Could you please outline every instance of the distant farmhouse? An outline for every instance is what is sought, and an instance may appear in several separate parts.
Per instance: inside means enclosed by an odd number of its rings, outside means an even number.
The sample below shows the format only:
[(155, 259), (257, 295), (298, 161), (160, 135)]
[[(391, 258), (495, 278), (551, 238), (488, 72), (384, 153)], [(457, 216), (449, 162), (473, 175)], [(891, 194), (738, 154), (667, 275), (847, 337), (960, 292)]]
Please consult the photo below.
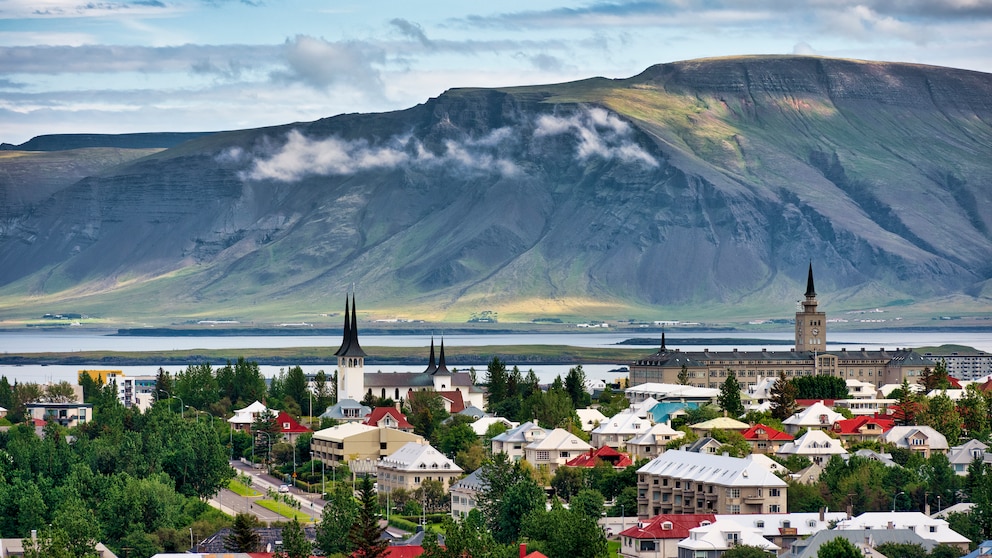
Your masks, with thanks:
[(824, 312), (819, 312), (814, 283), (812, 265), (810, 264), (805, 295), (801, 310), (795, 314), (795, 347), (789, 351), (727, 351), (717, 352), (707, 350), (685, 352), (667, 349), (663, 332), (659, 352), (630, 364), (629, 384), (633, 386), (648, 383), (676, 384), (684, 365), (693, 386), (717, 389), (725, 380), (729, 371), (733, 371), (743, 388), (755, 384), (763, 377), (776, 377), (783, 371), (787, 378), (800, 376), (827, 375), (848, 379), (856, 379), (880, 387), (885, 384), (899, 384), (905, 379), (914, 385), (924, 368), (935, 366), (933, 361), (907, 348), (891, 350), (884, 349), (869, 351), (864, 349), (832, 351), (826, 351), (827, 320)]

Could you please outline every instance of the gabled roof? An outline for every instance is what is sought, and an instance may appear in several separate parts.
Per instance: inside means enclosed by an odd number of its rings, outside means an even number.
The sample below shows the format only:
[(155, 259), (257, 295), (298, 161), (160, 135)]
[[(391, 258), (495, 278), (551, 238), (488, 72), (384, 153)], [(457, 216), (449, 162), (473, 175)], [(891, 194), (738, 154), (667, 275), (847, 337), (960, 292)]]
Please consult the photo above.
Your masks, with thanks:
[(840, 440), (834, 439), (821, 430), (809, 430), (802, 436), (793, 442), (786, 442), (776, 454), (785, 455), (839, 455), (847, 453)]
[(469, 425), (476, 434), (476, 435), (481, 436), (485, 435), (491, 425), (497, 423), (501, 423), (507, 426), (508, 429), (512, 429), (520, 425), (503, 417), (496, 417), (484, 416)]
[(742, 433), (746, 441), (761, 441), (765, 440), (774, 441), (790, 441), (795, 438), (791, 435), (786, 433), (765, 425), (758, 423), (743, 431)]
[(729, 417), (718, 417), (700, 423), (689, 425), (689, 428), (695, 430), (714, 430), (716, 429), (732, 431), (742, 431), (748, 429), (750, 425)]
[(866, 416), (858, 416), (851, 419), (844, 419), (836, 421), (833, 427), (833, 431), (840, 435), (856, 435), (861, 433), (861, 429), (870, 425), (876, 425), (879, 432), (885, 432), (895, 426), (895, 421), (889, 418)]
[(430, 445), (416, 442), (407, 442), (398, 450), (386, 457), (380, 459), (378, 466), (404, 471), (414, 472), (418, 471), (451, 472), (462, 472), (461, 468), (450, 459)]
[(450, 403), (450, 413), (458, 413), (465, 409), (464, 399), (461, 391), (455, 390), (451, 391), (439, 391), (438, 393)]
[(478, 420), (489, 415), (483, 410), (473, 405), (469, 405), (457, 413), (457, 414), (469, 416), (474, 418)]
[(835, 422), (844, 418), (841, 414), (833, 410), (825, 404), (827, 400), (817, 400), (805, 409), (796, 413), (783, 421), (785, 425), (804, 427), (805, 426), (817, 426), (826, 427), (830, 426)]
[(280, 411), (278, 416), (276, 418), (276, 424), (282, 434), (299, 434), (311, 432), (313, 431), (309, 428), (304, 426), (297, 421), (290, 415), (284, 411)]
[(638, 414), (637, 409), (628, 408), (610, 418), (600, 422), (599, 426), (593, 429), (591, 433), (598, 434), (630, 434), (643, 432), (650, 428), (651, 423), (648, 419)]
[(478, 491), (483, 489), (487, 484), (481, 479), (482, 468), (476, 470), (467, 476), (453, 483), (450, 488), (453, 490)]
[(492, 438), (493, 441), (506, 442), (515, 442), (528, 443), (540, 438), (545, 437), (550, 431), (540, 427), (532, 421), (528, 421), (510, 430), (508, 430)]
[(883, 434), (882, 437), (883, 441), (893, 443), (898, 447), (909, 447), (907, 439), (916, 435), (922, 436), (926, 438), (930, 449), (947, 450), (949, 447), (945, 436), (929, 426), (920, 426), (913, 425), (909, 426), (896, 426)]
[[(356, 417), (360, 418), (366, 416), (371, 412), (371, 408), (362, 404), (354, 399), (347, 398), (339, 401), (334, 405), (327, 408), (320, 416), (320, 418), (330, 418), (338, 420), (355, 420)], [(356, 410), (356, 413), (345, 413), (346, 409)]]
[(568, 431), (560, 428), (555, 428), (548, 433), (543, 439), (538, 439), (526, 446), (526, 450), (570, 450), (586, 451), (593, 449), (592, 446)]
[(661, 443), (667, 443), (671, 440), (682, 438), (686, 435), (683, 431), (673, 429), (665, 423), (656, 423), (647, 431), (640, 435), (633, 437), (627, 441), (627, 445), (653, 445)]
[(717, 520), (715, 514), (662, 514), (650, 519), (639, 521), (637, 525), (622, 531), (619, 535), (636, 539), (647, 539), (651, 540), (668, 539), (683, 539), (689, 536), (689, 530), (699, 526), (706, 522), (713, 523)]
[(680, 450), (670, 450), (663, 453), (639, 469), (637, 473), (665, 476), (727, 486), (786, 487), (786, 483), (765, 467), (747, 457), (741, 458), (719, 455), (701, 454)]
[(393, 407), (376, 407), (361, 424), (379, 427), (381, 422), (388, 416), (392, 418), (393, 424), (388, 424), (389, 427), (405, 430), (412, 430), (414, 427), (408, 421), (404, 414)]
[(565, 466), (574, 467), (581, 467), (592, 468), (599, 462), (605, 462), (610, 464), (615, 468), (625, 468), (633, 463), (631, 457), (608, 446), (604, 446), (598, 449), (592, 449), (566, 462)]

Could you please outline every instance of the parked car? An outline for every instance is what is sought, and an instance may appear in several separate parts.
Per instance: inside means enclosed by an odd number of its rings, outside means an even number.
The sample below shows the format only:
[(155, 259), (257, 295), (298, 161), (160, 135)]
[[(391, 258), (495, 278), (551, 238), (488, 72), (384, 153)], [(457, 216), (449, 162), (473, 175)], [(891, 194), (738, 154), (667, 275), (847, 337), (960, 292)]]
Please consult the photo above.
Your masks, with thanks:
[(280, 493), (288, 493), (290, 492), (290, 488), (288, 484), (283, 484), (279, 486), (278, 491)]

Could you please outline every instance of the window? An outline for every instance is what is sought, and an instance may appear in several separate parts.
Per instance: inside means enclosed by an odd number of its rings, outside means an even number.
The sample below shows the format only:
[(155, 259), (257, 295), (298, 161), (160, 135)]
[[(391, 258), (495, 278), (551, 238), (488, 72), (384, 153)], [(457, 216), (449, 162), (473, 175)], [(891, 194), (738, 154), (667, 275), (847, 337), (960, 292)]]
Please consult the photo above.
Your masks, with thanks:
[(414, 477), (414, 482), (416, 483), (420, 483), (421, 481), (421, 477), (417, 476)]
[(781, 506), (777, 504), (771, 504), (773, 505), (769, 505), (769, 513), (780, 513), (781, 511)]
[(549, 451), (543, 450), (536, 452), (536, 459), (539, 461), (548, 461), (550, 457)]
[(561, 457), (559, 458), (568, 458), (570, 457), (569, 452), (565, 451), (561, 451), (559, 456)]
[(733, 532), (729, 532), (731, 533), (727, 533), (726, 537), (729, 544), (737, 544), (739, 540), (739, 533)]
[(727, 513), (730, 514), (740, 514), (741, 510), (740, 505), (732, 504), (734, 505), (728, 505), (727, 509)]
[(769, 496), (772, 497), (779, 497), (780, 495), (780, 489), (776, 488), (773, 488), (769, 489)]
[(740, 489), (738, 488), (731, 488), (727, 490), (727, 494), (728, 498), (740, 498)]

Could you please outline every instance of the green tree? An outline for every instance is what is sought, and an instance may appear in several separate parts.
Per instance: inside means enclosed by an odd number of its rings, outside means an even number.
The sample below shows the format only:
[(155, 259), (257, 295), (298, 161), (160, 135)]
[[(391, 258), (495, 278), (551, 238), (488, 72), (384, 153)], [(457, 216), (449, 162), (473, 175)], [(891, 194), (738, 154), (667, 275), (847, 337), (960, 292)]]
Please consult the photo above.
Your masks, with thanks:
[(859, 549), (847, 539), (842, 536), (838, 536), (820, 546), (817, 556), (817, 558), (863, 558)]
[(224, 544), (224, 549), (233, 552), (241, 552), (245, 553), (258, 552), (261, 545), (261, 538), (259, 534), (256, 530), (260, 524), (255, 516), (247, 513), (238, 513), (235, 517), (230, 533), (225, 537)]
[(500, 360), (498, 356), (493, 356), (487, 367), (486, 379), (486, 383), (488, 387), (488, 404), (490, 412), (508, 397), (507, 386), (507, 372), (505, 363)]
[(313, 407), (314, 411), (310, 415), (318, 415), (323, 413), (330, 404), (331, 398), (331, 388), (328, 383), (328, 377), (322, 369), (315, 374), (313, 382)]
[(580, 468), (572, 467), (558, 467), (551, 481), (551, 486), (554, 490), (554, 495), (567, 502), (583, 488), (585, 484), (583, 472)]
[(988, 438), (990, 430), (988, 401), (976, 384), (969, 384), (965, 389), (964, 396), (957, 401), (957, 408), (961, 416), (964, 429), (971, 438)]
[(607, 417), (613, 417), (624, 409), (628, 408), (630, 404), (628, 398), (621, 392), (614, 392), (608, 384), (605, 389), (601, 392), (599, 400), (600, 407), (599, 409), (602, 414)]
[(301, 409), (306, 407), (309, 402), (309, 384), (305, 374), (300, 366), (293, 366), (288, 370), (283, 388), (284, 395), (292, 398)]
[(689, 385), (690, 381), (690, 376), (686, 364), (683, 364), (677, 376), (677, 380), (680, 385)]
[(720, 408), (725, 411), (728, 415), (734, 418), (742, 416), (745, 410), (741, 400), (741, 388), (735, 374), (732, 370), (728, 370), (726, 379), (721, 386), (718, 401)]
[(586, 376), (581, 364), (569, 369), (565, 379), (565, 389), (571, 399), (573, 409), (584, 408), (588, 407), (591, 403), (591, 396), (586, 390)]
[(282, 550), (276, 553), (273, 558), (309, 558), (313, 549), (313, 545), (306, 537), (302, 527), (295, 516), (292, 520), (282, 528), (281, 532), (282, 540)]
[(580, 513), (564, 509), (559, 503), (549, 511), (539, 509), (525, 517), (520, 534), (527, 537), (547, 556), (565, 556), (577, 558), (604, 558), (608, 555), (607, 542), (603, 531), (594, 520)]
[(524, 403), (521, 411), (523, 416), (532, 417), (542, 426), (546, 428), (554, 428), (563, 426), (566, 422), (571, 421), (577, 424), (579, 423), (572, 401), (563, 386), (557, 387), (553, 385), (545, 392), (537, 392), (531, 395)]
[(886, 543), (878, 544), (875, 548), (878, 552), (882, 554), (887, 558), (926, 558), (928, 554), (926, 550), (921, 544), (908, 543), (888, 542)]
[(909, 425), (916, 424), (916, 416), (920, 411), (922, 404), (922, 396), (914, 391), (905, 377), (899, 389), (893, 391), (891, 395), (897, 399), (899, 408), (902, 412), (902, 418), (899, 423), (902, 425)]
[(328, 499), (323, 509), (320, 522), (316, 527), (316, 545), (329, 556), (335, 554), (349, 554), (354, 548), (349, 536), (351, 530), (359, 515), (359, 506), (353, 496), (351, 488), (344, 484), (337, 484), (328, 495)]
[(379, 526), (379, 510), (377, 498), (373, 490), (373, 484), (369, 476), (364, 476), (361, 481), (358, 488), (360, 505), (356, 519), (349, 533), (349, 537), (353, 550), (351, 556), (355, 558), (380, 558), (388, 554), (388, 541), (380, 539), (385, 527)]
[(574, 512), (584, 516), (590, 519), (594, 522), (604, 515), (605, 508), (604, 505), (605, 501), (603, 495), (597, 490), (588, 488), (580, 489), (570, 502), (570, 509)]
[(437, 440), (438, 444), (437, 449), (452, 459), (460, 452), (465, 451), (477, 441), (478, 437), (470, 425), (473, 421), (472, 417), (461, 415), (456, 415), (451, 417), (448, 421), (440, 425), (437, 430)]
[(153, 400), (156, 401), (165, 394), (170, 394), (174, 392), (173, 379), (169, 372), (160, 367), (157, 372), (156, 379), (155, 391), (153, 394)]
[(410, 412), (407, 419), (414, 427), (414, 432), (433, 442), (435, 441), (435, 432), (446, 418), (448, 418), (448, 413), (445, 409), (441, 395), (434, 390), (413, 391), (409, 397)]
[(765, 550), (758, 546), (741, 544), (736, 544), (723, 553), (722, 558), (768, 558), (775, 555)]
[(922, 412), (917, 418), (919, 424), (930, 426), (945, 436), (950, 447), (956, 445), (960, 436), (962, 420), (953, 401), (946, 393), (946, 390), (928, 399)]
[(781, 421), (789, 418), (797, 411), (798, 407), (796, 403), (796, 398), (798, 391), (794, 383), (786, 379), (784, 371), (780, 371), (779, 376), (771, 388), (770, 393), (771, 417)]

